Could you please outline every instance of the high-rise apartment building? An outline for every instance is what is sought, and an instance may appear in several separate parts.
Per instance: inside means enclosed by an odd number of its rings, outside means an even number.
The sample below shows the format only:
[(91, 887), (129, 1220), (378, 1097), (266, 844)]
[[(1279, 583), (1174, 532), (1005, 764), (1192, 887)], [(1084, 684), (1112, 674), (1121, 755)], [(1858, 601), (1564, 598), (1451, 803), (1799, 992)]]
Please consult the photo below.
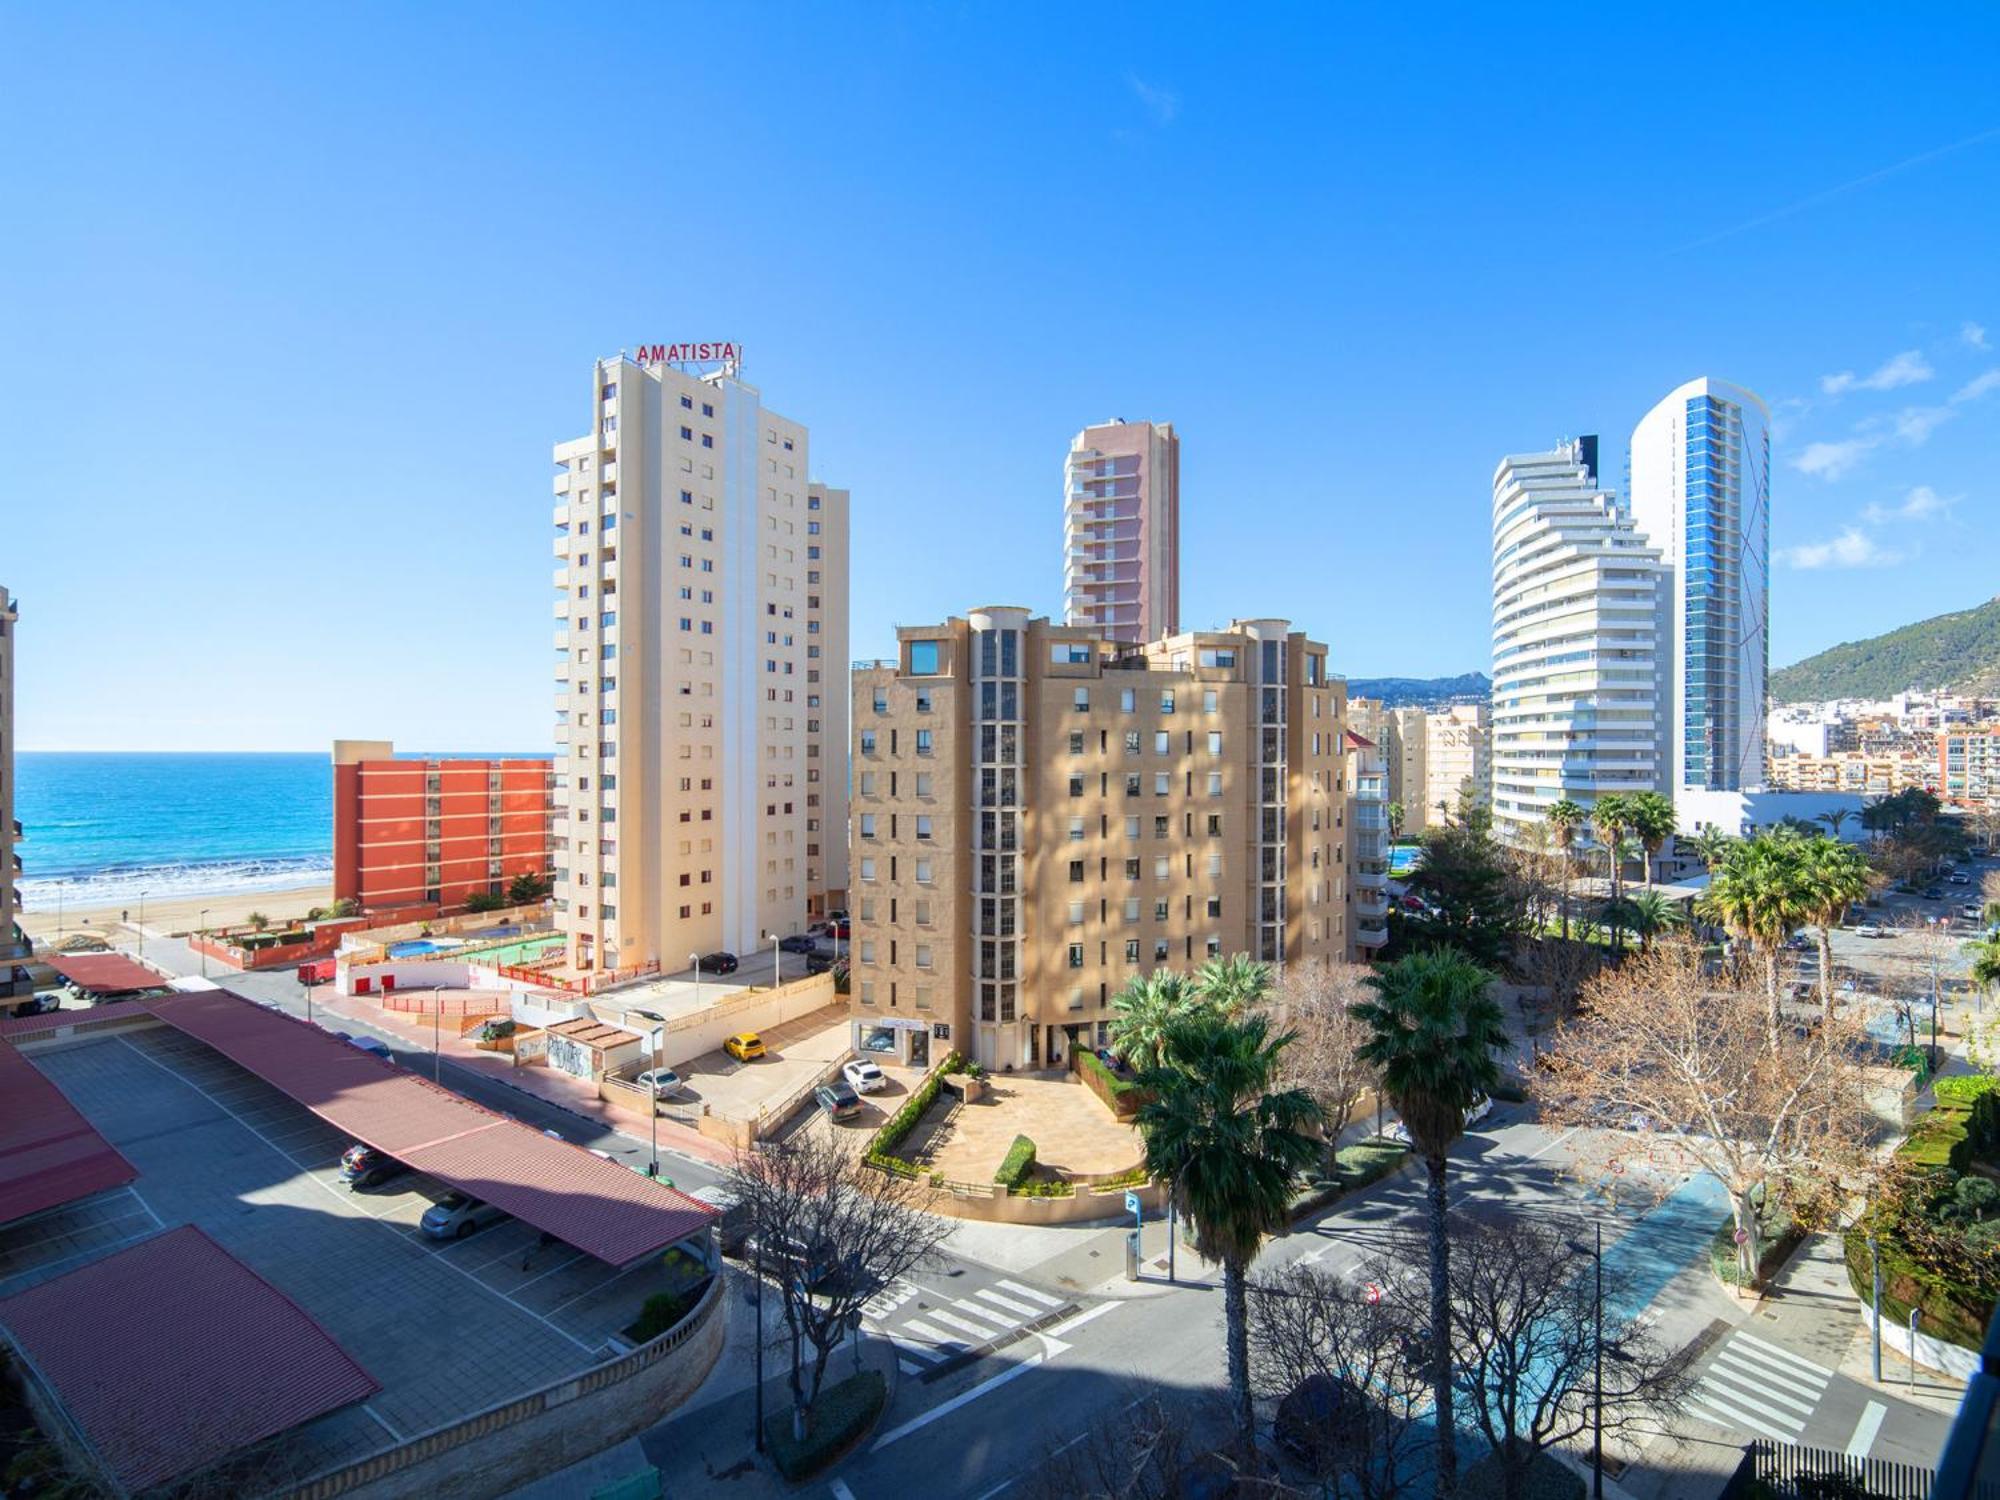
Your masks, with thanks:
[(818, 549), (808, 584), (805, 613), (808, 644), (820, 653), (808, 665), (820, 674), (807, 693), (806, 750), (808, 771), (818, 771), (817, 781), (809, 781), (806, 801), (807, 914), (816, 919), (846, 904), (849, 827), (848, 748), (850, 744), (849, 643), (849, 491), (813, 482), (807, 485), (807, 544)]
[(32, 987), (27, 971), (19, 965), (31, 955), (31, 946), (18, 923), (19, 906), (17, 886), (21, 868), (15, 845), (22, 835), (15, 819), (15, 733), (14, 718), (16, 629), (18, 622), (18, 605), (5, 588), (0, 588), (0, 996), (24, 993)]
[[(763, 407), (759, 390), (741, 381), (732, 346), (655, 346), (644, 363), (621, 355), (592, 367), (589, 432), (556, 448), (556, 909), (575, 966), (596, 971), (685, 967), (692, 953), (751, 950), (770, 935), (794, 932), (840, 878), (829, 793), (845, 781), (845, 745), (827, 738), (828, 704), (846, 697), (846, 495), (810, 485), (806, 428)], [(730, 362), (706, 371), (675, 360), (726, 348)]]
[(1496, 833), (1515, 840), (1562, 798), (1590, 807), (1601, 792), (1653, 790), (1660, 786), (1662, 758), (1658, 717), (1667, 578), (1657, 550), (1650, 548), (1617, 498), (1598, 484), (1596, 438), (1587, 436), (1546, 452), (1505, 457), (1493, 479), (1494, 571), (1492, 726), (1492, 805)]
[(1457, 819), (1463, 799), (1469, 798), (1474, 807), (1489, 807), (1491, 798), (1490, 773), (1491, 727), (1490, 708), (1480, 704), (1454, 704), (1425, 714), (1425, 742), (1426, 804), (1434, 817)]
[(1129, 646), (1091, 628), (1053, 624), (1018, 608), (991, 607), (929, 627), (900, 627), (897, 659), (854, 672), (853, 1014), (858, 1040), (919, 1062), (954, 1048), (990, 1067), (1060, 1065), (1072, 1046), (1102, 1043), (1114, 998), (1133, 977), (1243, 951), (1274, 962), (1350, 956), (1347, 903), (1349, 808), (1344, 682), (1327, 671), (1326, 648), (1278, 620), (1261, 620)]
[(2000, 727), (1952, 729), (1937, 733), (1937, 788), (1943, 799), (1956, 805), (1981, 810), (2000, 811)]
[(1065, 461), (1065, 622), (1099, 631), (1109, 639), (1138, 645), (1174, 634), (1179, 630), (1179, 443), (1171, 424), (1117, 421), (1087, 428), (1075, 436)]
[(334, 895), (373, 913), (415, 907), (462, 909), (473, 895), (503, 895), (512, 881), (523, 875), (545, 876), (550, 868), (551, 763), (541, 758), (396, 758), (388, 741), (336, 740), (332, 752), (334, 791)]
[(1705, 377), (1676, 388), (1641, 419), (1632, 435), (1628, 487), (1631, 517), (1648, 542), (1659, 551), (1671, 577), (1668, 641), (1673, 646), (1673, 669), (1666, 679), (1662, 716), (1668, 759), (1660, 774), (1662, 791), (1758, 789), (1765, 780), (1765, 724), (1767, 715), (1770, 491), (1769, 417), (1764, 401), (1744, 388)]
[(1369, 962), (1387, 943), (1389, 845), (1387, 770), (1379, 746), (1350, 726), (1341, 734), (1349, 798), (1346, 816), (1347, 912), (1352, 958)]

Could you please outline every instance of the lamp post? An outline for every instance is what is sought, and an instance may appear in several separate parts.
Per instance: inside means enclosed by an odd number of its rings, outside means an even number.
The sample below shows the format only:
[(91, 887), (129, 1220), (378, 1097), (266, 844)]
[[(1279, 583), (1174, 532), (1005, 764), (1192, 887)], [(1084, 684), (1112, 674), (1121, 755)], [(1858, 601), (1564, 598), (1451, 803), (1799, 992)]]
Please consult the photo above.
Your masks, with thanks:
[(1913, 1393), (1916, 1385), (1917, 1351), (1917, 1336), (1921, 1310), (1913, 1307), (1909, 1314), (1909, 1386)]
[(654, 1027), (649, 1038), (653, 1075), (649, 1085), (649, 1121), (651, 1129), (651, 1154), (648, 1171), (648, 1176), (657, 1180), (659, 1173), (657, 1124), (658, 1114), (657, 1102), (658, 1098), (660, 1057), (664, 1027), (663, 1023)]
[(690, 959), (694, 974), (695, 994), (695, 1008), (699, 1011), (701, 1003), (701, 960), (698, 954), (690, 953)]
[(199, 915), (204, 945), (201, 951), (201, 975), (205, 978), (207, 974), (206, 965), (207, 958), (206, 941), (208, 934), (208, 928), (207, 919), (210, 909), (201, 909)]
[(1882, 1281), (1876, 1237), (1871, 1232), (1866, 1240), (1870, 1258), (1872, 1289), (1873, 1331), (1872, 1348), (1872, 1367), (1873, 1379), (1879, 1384), (1882, 1379), (1882, 1347), (1881, 1314)]
[(773, 933), (772, 937), (774, 953), (774, 988), (782, 984), (782, 941), (778, 934)]
[(441, 1083), (441, 986), (433, 985), (434, 1047), (434, 1083)]
[(1595, 1278), (1593, 1430), (1593, 1500), (1603, 1500), (1604, 1490), (1602, 1427), (1603, 1374), (1603, 1295), (1602, 1272), (1602, 1226), (1600, 1220), (1595, 1223), (1594, 1274)]
[(147, 892), (142, 889), (138, 894), (139, 907), (138, 940), (138, 957), (143, 963), (144, 957), (145, 928), (144, 917), (144, 905)]

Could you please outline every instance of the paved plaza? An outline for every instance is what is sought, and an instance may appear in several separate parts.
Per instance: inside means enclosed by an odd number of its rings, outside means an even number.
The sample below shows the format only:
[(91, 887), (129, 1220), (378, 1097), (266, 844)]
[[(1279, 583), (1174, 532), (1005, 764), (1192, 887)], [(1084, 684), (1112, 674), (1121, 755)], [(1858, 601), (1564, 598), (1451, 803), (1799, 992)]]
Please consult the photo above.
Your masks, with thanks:
[(926, 1144), (929, 1167), (951, 1179), (969, 1182), (990, 1182), (1018, 1135), (1028, 1135), (1036, 1144), (1038, 1165), (1068, 1174), (1109, 1174), (1125, 1171), (1141, 1162), (1144, 1149), (1134, 1128), (1117, 1122), (1105, 1105), (1073, 1073), (992, 1074), (982, 1098), (957, 1110), (944, 1130)]

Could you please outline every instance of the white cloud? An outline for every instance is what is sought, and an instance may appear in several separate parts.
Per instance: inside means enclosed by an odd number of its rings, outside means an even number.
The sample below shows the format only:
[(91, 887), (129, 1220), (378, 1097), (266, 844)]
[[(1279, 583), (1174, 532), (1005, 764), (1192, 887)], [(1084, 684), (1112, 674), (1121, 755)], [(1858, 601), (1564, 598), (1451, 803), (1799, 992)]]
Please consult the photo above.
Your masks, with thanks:
[(1968, 321), (1962, 326), (1959, 337), (1964, 344), (1976, 349), (1984, 350), (1990, 347), (1987, 336), (1987, 330), (1981, 325)]
[(1895, 435), (1911, 446), (1920, 446), (1927, 441), (1936, 428), (1957, 415), (1949, 406), (1941, 407), (1910, 407), (1896, 413), (1892, 420)]
[(1786, 549), (1781, 554), (1782, 561), (1796, 570), (1811, 570), (1889, 566), (1903, 560), (1907, 554), (1884, 548), (1869, 534), (1856, 527), (1846, 527), (1833, 538)]
[(1177, 117), (1180, 107), (1180, 96), (1171, 89), (1149, 83), (1134, 74), (1128, 73), (1126, 80), (1130, 89), (1152, 118), (1155, 126), (1165, 127)]
[(1843, 441), (1823, 441), (1810, 444), (1792, 460), (1793, 466), (1804, 473), (1829, 480), (1838, 479), (1855, 467), (1864, 455), (1879, 445), (1882, 440), (1879, 436), (1857, 436)]
[(1879, 525), (1894, 521), (1920, 521), (1947, 514), (1958, 502), (1959, 496), (1948, 497), (1942, 496), (1929, 486), (1915, 486), (1907, 492), (1902, 502), (1891, 507), (1874, 502), (1863, 509), (1862, 519), (1872, 525)]
[(1933, 378), (1935, 372), (1917, 349), (1897, 353), (1866, 377), (1858, 377), (1850, 371), (1824, 377), (1820, 381), (1821, 388), (1827, 395), (1838, 395), (1850, 390), (1885, 391), (1923, 382)]
[(1987, 371), (1976, 377), (1954, 393), (1950, 400), (1955, 405), (1976, 400), (2000, 388), (2000, 367)]

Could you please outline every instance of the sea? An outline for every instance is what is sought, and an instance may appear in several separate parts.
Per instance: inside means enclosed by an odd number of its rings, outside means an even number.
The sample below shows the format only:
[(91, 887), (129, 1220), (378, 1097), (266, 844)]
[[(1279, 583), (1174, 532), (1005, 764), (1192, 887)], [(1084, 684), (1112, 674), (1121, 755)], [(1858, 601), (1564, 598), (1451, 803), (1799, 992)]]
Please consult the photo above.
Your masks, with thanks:
[(132, 904), (142, 890), (155, 900), (199, 895), (281, 890), (331, 882), (332, 777), (329, 756), (323, 751), (294, 753), (17, 752), (15, 816), (23, 826), (21, 891), (31, 910), (52, 910), (58, 897), (71, 908)]

